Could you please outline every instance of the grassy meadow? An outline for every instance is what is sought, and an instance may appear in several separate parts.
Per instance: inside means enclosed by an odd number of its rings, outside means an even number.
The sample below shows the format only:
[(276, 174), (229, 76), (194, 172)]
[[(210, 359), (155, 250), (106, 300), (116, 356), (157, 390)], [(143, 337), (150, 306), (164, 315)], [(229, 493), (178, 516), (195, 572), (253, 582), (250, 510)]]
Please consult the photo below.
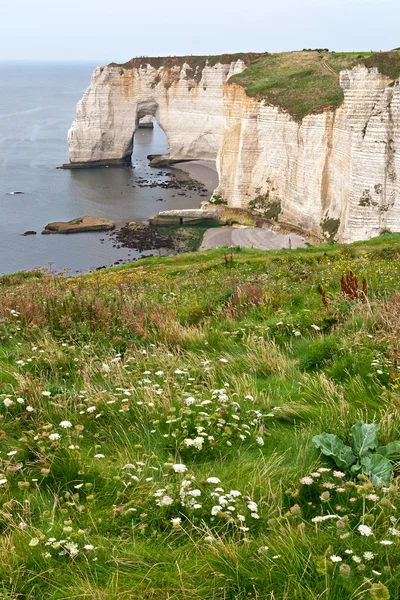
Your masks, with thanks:
[[(339, 468), (316, 448), (311, 438), (326, 431), (349, 443), (351, 427), (358, 422), (379, 425), (378, 442), (382, 446), (400, 439), (399, 422), (400, 234), (387, 234), (368, 242), (269, 252), (246, 249), (224, 249), (152, 259), (88, 275), (66, 278), (40, 272), (24, 273), (0, 277), (0, 599), (299, 600), (384, 600), (400, 598), (400, 508), (399, 469), (394, 460), (390, 483), (383, 486), (359, 471)], [(359, 282), (350, 289), (340, 280), (352, 270)]]

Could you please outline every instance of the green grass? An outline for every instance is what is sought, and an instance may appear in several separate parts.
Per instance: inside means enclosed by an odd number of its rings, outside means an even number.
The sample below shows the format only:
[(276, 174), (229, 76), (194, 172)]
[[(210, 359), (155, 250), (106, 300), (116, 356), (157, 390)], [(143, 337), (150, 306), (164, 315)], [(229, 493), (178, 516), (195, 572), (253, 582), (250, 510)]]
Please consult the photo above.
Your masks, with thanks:
[[(61, 600), (69, 598), (187, 600), (308, 600), (358, 598), (400, 597), (400, 494), (397, 477), (386, 491), (355, 475), (333, 473), (334, 465), (316, 451), (311, 438), (325, 430), (346, 440), (355, 421), (379, 422), (382, 445), (399, 438), (400, 374), (398, 366), (400, 305), (388, 300), (400, 293), (400, 234), (389, 234), (347, 246), (327, 245), (305, 249), (265, 252), (249, 249), (224, 249), (145, 260), (85, 276), (59, 278), (40, 273), (18, 273), (0, 278), (0, 598)], [(351, 269), (367, 282), (367, 302), (348, 300), (341, 292), (340, 278)], [(363, 537), (357, 529), (361, 523), (372, 527), (373, 536)], [(328, 308), (321, 302), (318, 285), (326, 291)], [(322, 515), (339, 515), (319, 523), (312, 520)], [(184, 464), (187, 470), (180, 474), (171, 466)], [(312, 483), (300, 483), (311, 474)]]
[(390, 52), (372, 53), (363, 52), (357, 53), (338, 53), (310, 51), (283, 53), (263, 55), (252, 61), (242, 73), (231, 77), (230, 82), (238, 84), (244, 87), (248, 95), (281, 107), (300, 120), (310, 113), (319, 112), (327, 108), (340, 106), (343, 101), (343, 92), (339, 82), (339, 74), (342, 70), (351, 68), (358, 64), (363, 64), (369, 68), (377, 67), (379, 71), (393, 80), (400, 76), (400, 53), (397, 49)]

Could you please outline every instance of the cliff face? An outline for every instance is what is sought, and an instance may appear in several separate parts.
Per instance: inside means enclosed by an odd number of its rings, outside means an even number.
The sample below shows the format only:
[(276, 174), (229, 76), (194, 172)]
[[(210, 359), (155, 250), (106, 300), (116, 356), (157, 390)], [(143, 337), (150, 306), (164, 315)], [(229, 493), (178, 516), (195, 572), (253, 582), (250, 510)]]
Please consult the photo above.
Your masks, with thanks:
[(171, 159), (212, 159), (217, 161), (220, 183), (217, 192), (234, 207), (259, 206), (270, 216), (325, 237), (346, 241), (370, 238), (385, 229), (400, 231), (400, 157), (396, 149), (400, 146), (400, 93), (399, 80), (392, 86), (389, 78), (379, 73), (377, 69), (358, 66), (340, 73), (340, 84), (344, 92), (344, 102), (339, 108), (309, 115), (299, 122), (282, 110), (247, 96), (243, 88), (228, 82), (230, 76), (245, 69), (245, 62), (239, 60), (233, 63), (193, 68), (187, 63), (170, 67), (145, 65), (132, 68), (113, 66), (95, 69), (91, 85), (78, 105), (76, 119), (69, 133), (71, 166), (129, 162), (133, 147), (133, 136), (140, 118), (150, 114), (156, 117), (167, 136)]

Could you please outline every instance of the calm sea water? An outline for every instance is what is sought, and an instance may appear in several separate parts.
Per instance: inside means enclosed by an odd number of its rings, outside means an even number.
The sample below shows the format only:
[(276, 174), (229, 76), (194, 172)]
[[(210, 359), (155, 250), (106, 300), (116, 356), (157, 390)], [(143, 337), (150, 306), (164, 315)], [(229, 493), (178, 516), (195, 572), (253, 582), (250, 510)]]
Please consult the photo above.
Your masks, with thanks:
[[(47, 265), (49, 261), (54, 262), (54, 268), (69, 268), (74, 272), (112, 264), (119, 259), (136, 258), (139, 254), (131, 250), (113, 248), (104, 231), (71, 235), (39, 235), (47, 222), (73, 219), (86, 214), (110, 218), (120, 226), (131, 220), (143, 221), (160, 210), (199, 206), (202, 199), (194, 192), (186, 196), (178, 196), (177, 190), (154, 188), (133, 188), (134, 180), (139, 177), (159, 181), (158, 170), (148, 167), (147, 155), (168, 152), (168, 145), (164, 134), (157, 124), (154, 130), (140, 130), (135, 134), (134, 169), (102, 169), (67, 171), (55, 169), (68, 160), (67, 132), (74, 118), (76, 104), (89, 84), (94, 64), (12, 64), (0, 63), (0, 274)], [(37, 231), (37, 235), (23, 237), (23, 233), (28, 230)], [(24, 195), (10, 195), (9, 191), (23, 191)], [(181, 172), (174, 170), (182, 179), (189, 176)], [(99, 241), (106, 237), (105, 244)]]

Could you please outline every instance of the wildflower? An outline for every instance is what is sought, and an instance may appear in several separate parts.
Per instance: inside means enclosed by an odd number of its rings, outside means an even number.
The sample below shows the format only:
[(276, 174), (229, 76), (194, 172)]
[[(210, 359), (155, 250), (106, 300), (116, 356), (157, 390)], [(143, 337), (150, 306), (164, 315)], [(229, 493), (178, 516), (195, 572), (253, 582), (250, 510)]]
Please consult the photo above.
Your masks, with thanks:
[(78, 551), (78, 546), (76, 543), (72, 542), (67, 542), (64, 547), (69, 552), (71, 556), (74, 556), (78, 554), (79, 550)]
[(247, 506), (249, 510), (253, 512), (257, 512), (258, 510), (257, 504), (254, 502), (249, 502)]
[(190, 406), (196, 402), (195, 398), (191, 397), (189, 397), (185, 399), (185, 402), (186, 406)]
[(376, 570), (372, 570), (372, 573), (379, 576), (381, 575), (381, 572), (380, 572)]
[(59, 426), (66, 429), (72, 427), (72, 423), (69, 421), (65, 420), (60, 422)]
[(6, 478), (2, 478), (1, 480), (0, 478), (0, 485), (5, 485), (3, 484), (7, 483), (8, 480)]
[(364, 552), (363, 556), (365, 560), (369, 561), (372, 560), (373, 560), (374, 556), (375, 555), (371, 552)]
[(379, 496), (375, 494), (368, 494), (366, 497), (366, 499), (373, 501), (377, 501), (379, 500)]
[(89, 550), (93, 550), (94, 548), (95, 547), (91, 544), (86, 544), (85, 546), (84, 544), (84, 549)]
[(333, 471), (333, 476), (337, 478), (343, 478), (345, 477), (345, 473), (344, 473), (340, 471)]
[(208, 482), (206, 483), (216, 484), (220, 483), (220, 479), (216, 477), (209, 477), (206, 481)]
[(95, 411), (96, 410), (96, 406), (91, 406), (87, 408), (86, 412), (91, 413)]
[(361, 559), (360, 557), (356, 555), (352, 555), (352, 559), (355, 563), (359, 564), (361, 563)]
[(395, 536), (400, 536), (400, 530), (393, 528), (389, 528), (389, 533), (390, 533)]
[(26, 406), (26, 411), (29, 412), (33, 412), (34, 410), (35, 409), (31, 406), (30, 405)]
[(172, 504), (173, 504), (174, 500), (170, 496), (166, 495), (162, 497), (160, 501), (160, 506), (168, 506)]
[(260, 546), (262, 547), (258, 548), (258, 553), (262, 554), (268, 551), (269, 549), (269, 547), (267, 546)]
[(385, 540), (383, 540), (379, 542), (382, 545), (392, 545), (393, 543), (393, 541)]
[(14, 401), (10, 400), (12, 399), (6, 398), (3, 401), (3, 403), (5, 406), (7, 408), (14, 404)]
[(193, 439), (187, 438), (183, 441), (187, 447), (194, 447), (198, 450), (202, 450), (204, 439), (204, 438), (199, 436)]
[(46, 397), (50, 397), (51, 396), (51, 392), (49, 391), (42, 391), (41, 394)]
[(231, 490), (229, 493), (230, 496), (233, 497), (239, 497), (241, 496), (241, 492), (237, 490)]
[(341, 574), (346, 576), (349, 575), (351, 570), (349, 566), (345, 563), (343, 563), (342, 565), (341, 563), (339, 570)]
[(256, 440), (257, 444), (261, 446), (264, 446), (264, 441), (262, 437), (257, 437)]
[(56, 433), (53, 433), (49, 435), (49, 440), (51, 441), (55, 441), (60, 439), (61, 438), (60, 434)]
[(372, 530), (369, 526), (361, 524), (361, 525), (358, 526), (358, 530), (362, 536), (369, 536), (373, 535), (373, 531)]
[(187, 467), (183, 464), (173, 464), (172, 467), (176, 474), (177, 473), (183, 473), (187, 471)]
[(218, 505), (214, 505), (211, 510), (211, 514), (212, 516), (216, 516), (222, 509), (222, 506)]
[(330, 519), (338, 519), (340, 518), (339, 515), (325, 515), (321, 516), (317, 516), (313, 518), (312, 517), (312, 522), (315, 523), (323, 522), (324, 521)]
[(176, 517), (171, 519), (171, 522), (173, 526), (173, 528), (178, 529), (180, 526), (182, 519), (180, 517)]
[(251, 516), (254, 519), (260, 519), (260, 517), (257, 513), (253, 512), (252, 511)]
[(110, 372), (110, 368), (108, 364), (104, 363), (103, 363), (101, 368), (103, 372), (108, 373)]
[(39, 538), (32, 538), (29, 543), (30, 548), (31, 547), (34, 547), (38, 545), (39, 543)]
[(94, 458), (101, 459), (101, 458), (105, 458), (105, 455), (101, 453), (99, 453), (95, 455)]
[(201, 491), (199, 489), (195, 489), (190, 491), (189, 490), (188, 495), (189, 495), (193, 497), (197, 497), (201, 496)]
[(26, 403), (25, 402), (25, 401), (24, 399), (19, 397), (18, 399), (17, 397), (17, 403), (22, 404)]
[(304, 478), (300, 479), (300, 483), (302, 483), (304, 485), (310, 485), (314, 483), (314, 480), (310, 477), (302, 477)]
[(330, 558), (333, 563), (341, 562), (342, 560), (342, 558), (340, 556), (332, 555), (331, 554)]
[(320, 331), (320, 327), (316, 326), (318, 325), (312, 324), (311, 323), (311, 327), (316, 331)]

